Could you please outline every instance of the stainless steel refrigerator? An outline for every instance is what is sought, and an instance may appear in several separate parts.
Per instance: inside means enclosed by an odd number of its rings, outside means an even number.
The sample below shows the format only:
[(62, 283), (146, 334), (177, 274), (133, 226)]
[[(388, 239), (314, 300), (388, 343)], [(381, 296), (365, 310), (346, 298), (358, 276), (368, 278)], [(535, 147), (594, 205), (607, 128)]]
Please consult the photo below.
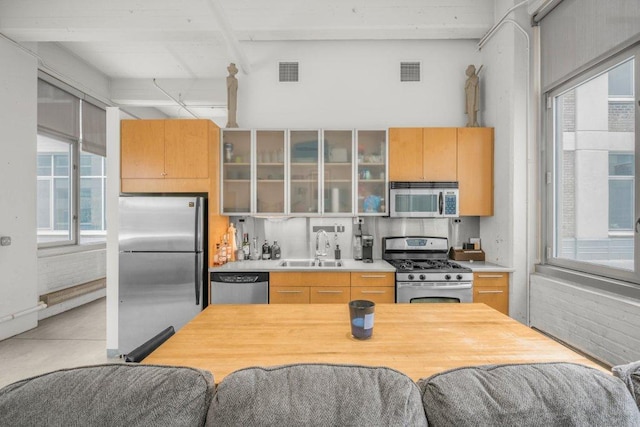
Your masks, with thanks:
[(206, 241), (204, 229), (206, 214), (205, 198), (200, 197), (124, 196), (119, 198), (119, 287), (118, 336), (120, 353), (126, 354), (153, 337), (167, 327), (172, 325), (177, 331), (202, 310), (206, 303), (205, 286), (205, 255)]

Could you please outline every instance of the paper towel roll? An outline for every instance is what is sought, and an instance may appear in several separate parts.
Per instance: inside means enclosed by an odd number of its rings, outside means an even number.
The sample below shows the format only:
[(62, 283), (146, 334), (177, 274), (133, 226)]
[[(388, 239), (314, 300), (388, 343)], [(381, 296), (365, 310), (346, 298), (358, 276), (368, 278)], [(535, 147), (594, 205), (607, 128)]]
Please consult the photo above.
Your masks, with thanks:
[(333, 188), (332, 191), (331, 200), (332, 212), (339, 212), (340, 198), (340, 193), (339, 188)]

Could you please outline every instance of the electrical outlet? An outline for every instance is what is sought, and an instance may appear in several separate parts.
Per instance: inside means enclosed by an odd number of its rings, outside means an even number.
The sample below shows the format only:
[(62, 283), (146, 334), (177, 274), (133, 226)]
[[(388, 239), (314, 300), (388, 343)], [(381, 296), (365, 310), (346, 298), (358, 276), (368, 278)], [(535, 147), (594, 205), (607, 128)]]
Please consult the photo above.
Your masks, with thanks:
[(363, 224), (364, 220), (363, 218), (358, 217), (354, 217), (353, 220), (353, 224)]
[(7, 236), (3, 236), (1, 237), (0, 238), (0, 246), (7, 246), (11, 245), (11, 237)]

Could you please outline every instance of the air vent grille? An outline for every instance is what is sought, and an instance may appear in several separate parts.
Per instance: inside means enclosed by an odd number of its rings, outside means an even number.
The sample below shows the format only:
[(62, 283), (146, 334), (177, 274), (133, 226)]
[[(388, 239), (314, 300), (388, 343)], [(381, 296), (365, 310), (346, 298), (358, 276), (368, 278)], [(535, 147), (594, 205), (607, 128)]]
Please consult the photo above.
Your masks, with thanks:
[(401, 62), (400, 66), (400, 70), (401, 82), (420, 82), (420, 62)]
[(299, 62), (279, 62), (279, 82), (299, 82)]

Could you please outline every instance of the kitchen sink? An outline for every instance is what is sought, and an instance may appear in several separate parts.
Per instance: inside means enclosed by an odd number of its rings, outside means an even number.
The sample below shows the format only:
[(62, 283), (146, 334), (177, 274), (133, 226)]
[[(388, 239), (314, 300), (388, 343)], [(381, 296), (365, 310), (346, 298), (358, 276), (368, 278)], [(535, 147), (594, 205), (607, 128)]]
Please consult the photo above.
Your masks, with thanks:
[(314, 267), (315, 265), (315, 261), (313, 260), (285, 260), (281, 262), (280, 262), (279, 266), (284, 267)]
[(291, 267), (295, 268), (308, 267), (314, 267), (323, 268), (321, 267), (330, 268), (341, 267), (345, 264), (340, 260), (322, 260), (318, 262), (314, 260), (282, 260), (277, 266), (284, 267)]
[(319, 266), (322, 267), (341, 267), (343, 266), (343, 262), (338, 260), (328, 260), (324, 261), (320, 261)]

